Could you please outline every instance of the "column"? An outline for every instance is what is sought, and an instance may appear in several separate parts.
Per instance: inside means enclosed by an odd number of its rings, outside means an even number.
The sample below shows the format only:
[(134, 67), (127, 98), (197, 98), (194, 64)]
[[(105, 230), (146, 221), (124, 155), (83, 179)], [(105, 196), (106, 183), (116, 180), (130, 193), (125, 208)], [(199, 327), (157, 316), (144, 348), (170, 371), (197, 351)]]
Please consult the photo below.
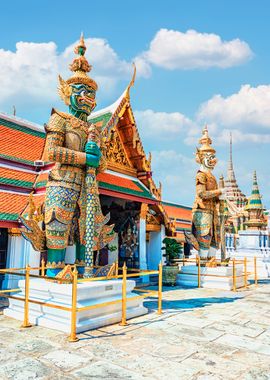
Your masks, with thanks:
[[(23, 261), (24, 259), (23, 267), (25, 267), (28, 265), (30, 265), (30, 267), (40, 267), (40, 255), (41, 255), (39, 251), (35, 251), (31, 243), (25, 239), (23, 237), (22, 249)], [(35, 271), (31, 271), (31, 274), (39, 274), (39, 270), (33, 270)]]
[[(8, 242), (7, 255), (6, 268), (17, 268), (24, 267), (24, 257), (23, 250), (24, 240), (19, 231), (14, 232), (14, 229), (10, 229), (8, 235)], [(18, 281), (22, 278), (10, 275), (6, 275), (2, 285), (3, 289), (14, 288), (18, 287)]]
[[(140, 269), (143, 270), (148, 270), (147, 259), (146, 253), (147, 255), (146, 230), (146, 218), (148, 209), (148, 205), (143, 203), (141, 205), (140, 219), (139, 226), (139, 261)], [(145, 276), (141, 277), (142, 281), (143, 282), (149, 282), (149, 276)]]

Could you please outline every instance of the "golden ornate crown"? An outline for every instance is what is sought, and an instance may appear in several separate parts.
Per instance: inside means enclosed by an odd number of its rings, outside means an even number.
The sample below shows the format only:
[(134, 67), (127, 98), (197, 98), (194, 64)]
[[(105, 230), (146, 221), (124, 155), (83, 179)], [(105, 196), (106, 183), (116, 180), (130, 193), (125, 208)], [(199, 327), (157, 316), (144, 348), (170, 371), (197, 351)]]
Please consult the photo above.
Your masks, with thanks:
[(86, 74), (90, 72), (92, 67), (88, 62), (84, 55), (86, 50), (86, 48), (83, 34), (81, 34), (80, 40), (78, 44), (79, 45), (76, 45), (74, 49), (74, 53), (79, 55), (78, 57), (74, 58), (73, 62), (69, 66), (71, 71), (74, 72), (73, 76), (66, 81), (68, 84), (75, 83), (82, 83), (87, 85), (91, 87), (96, 91), (98, 87), (96, 82)]
[(202, 136), (199, 140), (199, 144), (201, 144), (201, 148), (197, 148), (196, 156), (196, 160), (197, 162), (201, 162), (201, 160), (205, 154), (206, 153), (216, 153), (216, 151), (212, 146), (212, 141), (208, 133), (208, 128), (206, 124), (202, 132)]
[(92, 88), (96, 91), (98, 88), (97, 83), (91, 78), (86, 74), (91, 71), (92, 66), (88, 62), (84, 55), (86, 50), (83, 33), (81, 35), (79, 43), (75, 46), (74, 50), (75, 54), (78, 54), (78, 57), (74, 58), (73, 63), (69, 65), (70, 69), (74, 74), (68, 79), (65, 81), (59, 74), (59, 84), (58, 91), (60, 96), (68, 106), (69, 104), (69, 98), (72, 92), (72, 91), (69, 85), (73, 83), (76, 84), (84, 84)]

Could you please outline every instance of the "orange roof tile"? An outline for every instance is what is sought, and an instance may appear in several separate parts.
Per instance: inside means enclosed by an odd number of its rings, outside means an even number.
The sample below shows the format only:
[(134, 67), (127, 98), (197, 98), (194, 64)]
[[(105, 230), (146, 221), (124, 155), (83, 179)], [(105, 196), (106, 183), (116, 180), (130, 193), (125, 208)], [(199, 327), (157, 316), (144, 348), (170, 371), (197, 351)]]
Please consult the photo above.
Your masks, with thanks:
[(40, 135), (34, 135), (30, 133), (26, 133), (20, 130), (14, 129), (0, 124), (0, 133), (1, 137), (0, 142), (0, 156), (8, 159), (26, 163), (31, 164), (36, 160), (41, 159), (43, 149), (45, 142), (45, 138)]
[(4, 167), (0, 167), (0, 184), (28, 188), (32, 188), (34, 182), (37, 175), (38, 174), (30, 173), (14, 169)]
[(28, 195), (19, 194), (4, 192), (0, 192), (0, 220), (17, 220), (19, 215), (23, 210), (27, 203), (28, 199)]
[(143, 191), (136, 183), (136, 182), (126, 178), (123, 178), (119, 176), (112, 175), (107, 173), (99, 173), (97, 177), (97, 180), (101, 182), (105, 182), (106, 184), (119, 186), (120, 187), (127, 188), (136, 191), (143, 192)]
[(181, 208), (181, 206), (169, 206), (163, 203), (163, 206), (169, 217), (174, 219), (174, 218), (187, 220), (191, 220), (192, 218), (192, 210), (190, 209)]

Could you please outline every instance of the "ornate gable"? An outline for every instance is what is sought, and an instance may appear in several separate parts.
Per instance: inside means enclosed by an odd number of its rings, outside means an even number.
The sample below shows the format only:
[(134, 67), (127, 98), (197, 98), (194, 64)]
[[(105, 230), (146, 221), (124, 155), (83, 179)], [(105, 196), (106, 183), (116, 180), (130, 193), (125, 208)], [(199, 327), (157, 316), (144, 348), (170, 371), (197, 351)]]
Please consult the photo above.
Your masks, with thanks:
[(121, 138), (116, 128), (112, 128), (107, 134), (105, 138), (105, 148), (106, 146), (105, 154), (107, 161), (109, 169), (122, 172), (136, 176), (136, 169), (132, 165), (125, 149)]

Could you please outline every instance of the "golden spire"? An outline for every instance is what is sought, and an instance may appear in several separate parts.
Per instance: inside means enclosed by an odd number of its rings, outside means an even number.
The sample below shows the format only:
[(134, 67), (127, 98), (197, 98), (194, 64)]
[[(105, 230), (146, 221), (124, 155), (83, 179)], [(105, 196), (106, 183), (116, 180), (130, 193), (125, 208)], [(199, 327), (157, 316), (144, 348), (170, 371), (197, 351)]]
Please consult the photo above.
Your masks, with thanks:
[(71, 71), (74, 73), (73, 76), (66, 81), (68, 84), (75, 83), (82, 83), (87, 85), (91, 87), (96, 91), (98, 87), (95, 81), (86, 74), (91, 71), (92, 66), (90, 65), (85, 57), (86, 47), (84, 39), (83, 33), (81, 33), (80, 39), (78, 44), (76, 45), (74, 49), (74, 53), (78, 55), (69, 66)]

